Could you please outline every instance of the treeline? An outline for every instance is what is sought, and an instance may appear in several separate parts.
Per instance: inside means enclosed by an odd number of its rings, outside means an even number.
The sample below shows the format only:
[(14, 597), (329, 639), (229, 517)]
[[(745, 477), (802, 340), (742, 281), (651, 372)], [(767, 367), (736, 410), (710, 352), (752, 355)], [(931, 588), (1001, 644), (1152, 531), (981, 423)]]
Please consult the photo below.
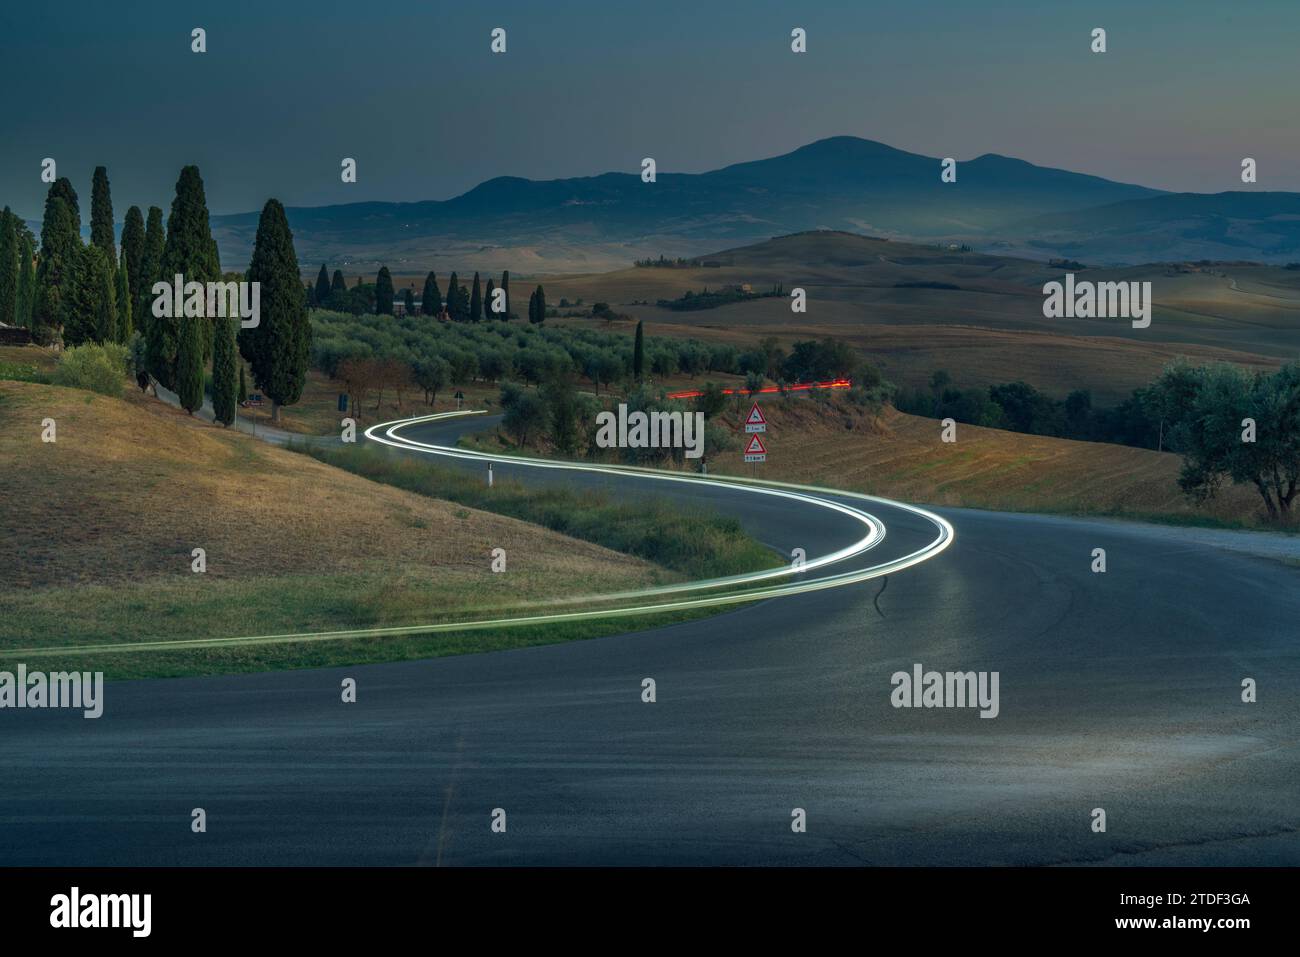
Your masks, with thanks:
[(986, 388), (956, 388), (947, 370), (938, 370), (931, 377), (929, 389), (901, 388), (895, 392), (894, 405), (901, 412), (939, 419), (952, 418), (957, 422), (1030, 434), (1083, 441), (1105, 442), (1149, 449), (1170, 448), (1162, 422), (1167, 423), (1168, 415), (1164, 400), (1154, 386), (1139, 388), (1125, 401), (1113, 408), (1094, 408), (1090, 390), (1074, 390), (1063, 400), (1055, 399), (1023, 381), (996, 384)]
[[(147, 217), (134, 205), (124, 216), (120, 251), (116, 248), (111, 193), (106, 167), (96, 167), (92, 178), (90, 243), (82, 243), (79, 199), (70, 179), (56, 178), (47, 192), (39, 245), (24, 224), (6, 209), (0, 217), (0, 322), (29, 328), (36, 343), (57, 348), (124, 346), (138, 375), (147, 373), (178, 395), (181, 405), (191, 413), (202, 406), (209, 371), (215, 418), (224, 424), (232, 423), (243, 371), (236, 350), (250, 366), (254, 381), (273, 401), (275, 419), (280, 406), (298, 401), (305, 377), (310, 332), (291, 234), (280, 202), (269, 199), (260, 217), (252, 260), (246, 274), (222, 273), (217, 246), (211, 235), (203, 183), (197, 166), (182, 169), (165, 230), (161, 208), (150, 206)], [(180, 274), (185, 282), (247, 281), (260, 283), (259, 327), (237, 331), (239, 319), (208, 317), (206, 296), (202, 315), (154, 317), (153, 284)]]
[(695, 376), (711, 372), (741, 374), (743, 353), (732, 345), (700, 342), (692, 339), (643, 339), (638, 373), (636, 339), (593, 329), (498, 323), (437, 323), (418, 316), (356, 316), (320, 310), (312, 312), (312, 365), (335, 378), (346, 374), (372, 376), (379, 367), (368, 360), (395, 360), (408, 368), (411, 380), (431, 397), (449, 384), (462, 385), (478, 380), (493, 382), (516, 380), (537, 385), (566, 374), (587, 379), (597, 391), (647, 375), (665, 377), (680, 373)]
[(742, 374), (770, 380), (778, 385), (846, 378), (852, 378), (856, 383), (874, 387), (881, 381), (878, 371), (847, 344), (830, 338), (794, 342), (789, 354), (780, 346), (776, 337), (770, 336), (761, 340), (756, 348), (740, 353), (735, 371)]
[(900, 389), (894, 397), (895, 408), (907, 413), (1032, 434), (1177, 452), (1184, 457), (1179, 486), (1197, 502), (1213, 498), (1224, 482), (1251, 485), (1259, 493), (1270, 519), (1289, 518), (1300, 484), (1300, 363), (1292, 362), (1274, 373), (1252, 372), (1226, 363), (1196, 367), (1180, 359), (1168, 367), (1156, 381), (1135, 391), (1115, 408), (1094, 410), (1088, 390), (1075, 390), (1063, 400), (1053, 399), (1024, 382), (1000, 384), (984, 389), (955, 389), (946, 370), (933, 373), (929, 389)]
[[(595, 396), (581, 394), (576, 389), (571, 376), (558, 375), (533, 390), (514, 382), (502, 382), (498, 401), (504, 413), (501, 427), (516, 445), (591, 460), (616, 460), (626, 464), (646, 465), (669, 464), (682, 465), (686, 460), (683, 448), (600, 448), (595, 441), (598, 431), (595, 417), (609, 405)], [(642, 383), (634, 386), (619, 402), (626, 404), (629, 413), (678, 412), (685, 415), (702, 408), (700, 403), (668, 399), (663, 392)], [(704, 427), (703, 456), (705, 460), (717, 453), (736, 448), (737, 440), (733, 432), (710, 419), (707, 410)]]
[(634, 266), (640, 268), (699, 268), (702, 264), (701, 260), (678, 257), (670, 259), (661, 254), (657, 259), (650, 258), (634, 260)]
[(761, 293), (748, 292), (737, 288), (726, 288), (710, 292), (706, 286), (699, 295), (688, 289), (681, 298), (674, 299), (658, 299), (657, 306), (675, 311), (696, 311), (710, 309), (733, 303), (755, 299), (777, 297), (784, 295), (783, 284), (777, 284), (769, 291)]
[[(510, 310), (509, 271), (503, 271), (500, 286), (489, 276), (483, 284), (479, 273), (475, 271), (471, 285), (462, 285), (455, 270), (450, 274), (444, 298), (435, 273), (430, 270), (425, 278), (418, 311), (422, 315), (455, 322), (507, 321), (518, 316)], [(330, 275), (325, 264), (321, 264), (315, 283), (304, 284), (308, 308), (360, 315), (394, 315), (397, 298), (390, 270), (382, 265), (372, 283), (359, 276), (354, 286), (348, 287), (342, 271), (337, 269)], [(530, 294), (527, 316), (530, 324), (542, 324), (548, 316), (544, 289), (539, 283)], [(414, 292), (408, 287), (402, 294), (405, 315), (412, 316), (417, 313)]]

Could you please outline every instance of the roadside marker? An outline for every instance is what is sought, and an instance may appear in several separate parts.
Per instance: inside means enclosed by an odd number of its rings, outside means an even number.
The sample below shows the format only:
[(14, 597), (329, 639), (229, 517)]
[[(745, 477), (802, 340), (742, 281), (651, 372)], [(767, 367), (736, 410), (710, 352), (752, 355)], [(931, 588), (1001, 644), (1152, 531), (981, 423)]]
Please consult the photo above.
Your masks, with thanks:
[(749, 463), (758, 462), (765, 462), (767, 450), (759, 435), (752, 435), (744, 453), (744, 461)]
[(756, 401), (752, 406), (745, 422), (745, 433), (761, 433), (766, 431), (766, 421)]

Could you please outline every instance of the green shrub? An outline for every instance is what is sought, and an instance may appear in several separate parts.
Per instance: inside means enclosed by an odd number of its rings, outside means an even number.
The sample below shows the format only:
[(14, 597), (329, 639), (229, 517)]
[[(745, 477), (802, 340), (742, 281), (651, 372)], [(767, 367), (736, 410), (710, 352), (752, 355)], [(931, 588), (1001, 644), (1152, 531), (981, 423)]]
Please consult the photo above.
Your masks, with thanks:
[(126, 347), (117, 343), (98, 344), (89, 343), (65, 350), (52, 380), (58, 385), (88, 390), (115, 397), (121, 397), (124, 382), (130, 366), (130, 356)]

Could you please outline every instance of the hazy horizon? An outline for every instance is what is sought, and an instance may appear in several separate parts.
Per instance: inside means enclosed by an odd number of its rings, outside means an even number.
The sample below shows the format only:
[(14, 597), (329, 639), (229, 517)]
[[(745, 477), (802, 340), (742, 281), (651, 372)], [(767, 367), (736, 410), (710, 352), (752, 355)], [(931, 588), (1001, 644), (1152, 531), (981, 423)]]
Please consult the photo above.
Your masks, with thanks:
[[(39, 177), (41, 159), (51, 156), (88, 204), (92, 169), (107, 166), (117, 222), (130, 205), (167, 207), (180, 167), (195, 162), (203, 172), (210, 210), (217, 215), (257, 210), (272, 195), (289, 206), (448, 199), (496, 176), (554, 179), (638, 170), (642, 156), (655, 156), (661, 172), (697, 173), (784, 153), (832, 135), (862, 136), (913, 153), (969, 159), (988, 153), (1158, 189), (1212, 193), (1241, 188), (1240, 160), (1249, 155), (1259, 163), (1258, 191), (1300, 190), (1300, 132), (1288, 123), (1293, 34), (1300, 25), (1300, 7), (1268, 0), (1244, 13), (1204, 2), (1096, 3), (1080, 14), (1013, 0), (992, 11), (949, 1), (930, 5), (826, 3), (808, 11), (769, 1), (701, 7), (676, 1), (614, 10), (586, 0), (539, 8), (511, 1), (482, 12), (442, 3), (399, 3), (358, 12), (340, 3), (235, 4), (219, 10), (188, 12), (147, 0), (124, 12), (75, 0), (57, 8), (25, 7), (0, 11), (0, 84), (13, 91), (39, 86), (39, 95), (13, 98), (0, 148), (0, 201), (28, 220), (40, 219), (46, 189)], [(489, 31), (507, 29), (508, 53), (489, 53)], [(341, 158), (358, 159), (358, 183), (340, 182)], [(1107, 29), (1109, 52), (1090, 53), (1090, 30)], [(790, 29), (808, 31), (808, 53), (790, 53)], [(190, 29), (206, 29), (208, 53), (190, 52)]]

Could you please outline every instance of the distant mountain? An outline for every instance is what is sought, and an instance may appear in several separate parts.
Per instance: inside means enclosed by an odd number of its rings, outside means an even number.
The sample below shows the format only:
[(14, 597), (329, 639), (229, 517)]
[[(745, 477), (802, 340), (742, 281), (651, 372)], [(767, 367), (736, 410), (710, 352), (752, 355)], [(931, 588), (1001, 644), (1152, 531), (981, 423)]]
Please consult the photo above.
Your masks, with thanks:
[[(1021, 253), (1046, 257), (1062, 254), (1050, 237), (1057, 236), (1076, 255), (1094, 233), (1108, 237), (1088, 247), (1090, 256), (1114, 262), (1113, 252), (1141, 245), (1131, 231), (1149, 232), (1150, 221), (1143, 219), (1130, 229), (1095, 215), (1098, 208), (1119, 209), (1178, 198), (1152, 189), (1046, 167), (991, 153), (958, 164), (956, 183), (940, 182), (940, 160), (852, 136), (824, 139), (782, 155), (699, 174), (659, 173), (655, 183), (643, 183), (638, 173), (607, 173), (599, 176), (543, 181), (509, 177), (494, 178), (451, 200), (404, 203), (365, 203), (287, 210), (303, 264), (347, 262), (361, 268), (381, 261), (406, 272), (448, 263), (498, 268), (497, 261), (522, 272), (617, 266), (643, 255), (698, 255), (727, 243), (741, 244), (802, 230), (829, 228), (921, 241), (959, 240), (984, 249), (1012, 242)], [(246, 263), (256, 230), (257, 213), (212, 217), (224, 264)], [(1260, 198), (1267, 194), (1226, 194)], [(1281, 236), (1269, 249), (1285, 245)]]

